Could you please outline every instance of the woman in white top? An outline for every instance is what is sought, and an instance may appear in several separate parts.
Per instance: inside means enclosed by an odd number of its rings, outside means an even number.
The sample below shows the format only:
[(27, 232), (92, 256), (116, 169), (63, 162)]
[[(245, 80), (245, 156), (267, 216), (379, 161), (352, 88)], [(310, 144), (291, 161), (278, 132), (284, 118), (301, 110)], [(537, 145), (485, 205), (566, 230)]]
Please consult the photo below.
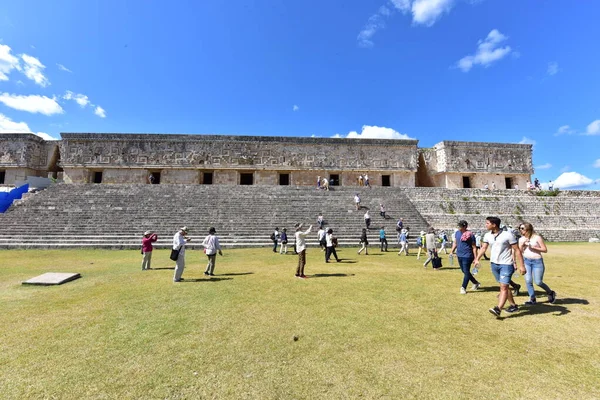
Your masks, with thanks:
[(549, 288), (543, 281), (543, 277), (545, 269), (542, 253), (547, 253), (547, 248), (542, 237), (536, 233), (530, 223), (523, 223), (518, 227), (522, 236), (519, 240), (519, 246), (523, 255), (526, 271), (525, 280), (530, 298), (525, 304), (530, 305), (536, 304), (536, 298), (533, 283), (542, 288), (547, 293), (549, 302), (554, 304), (556, 297), (556, 293)]

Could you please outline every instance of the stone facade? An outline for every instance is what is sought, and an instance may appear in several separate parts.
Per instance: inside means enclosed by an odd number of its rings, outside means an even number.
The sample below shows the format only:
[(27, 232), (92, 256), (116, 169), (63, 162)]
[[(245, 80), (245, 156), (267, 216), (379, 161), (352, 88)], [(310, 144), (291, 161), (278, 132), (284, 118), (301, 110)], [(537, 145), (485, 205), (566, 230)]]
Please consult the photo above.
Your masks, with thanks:
[(66, 183), (149, 183), (150, 173), (160, 178), (160, 183), (175, 184), (234, 184), (315, 186), (317, 176), (333, 178), (338, 186), (356, 186), (358, 174), (368, 173), (372, 184), (378, 186), (407, 187), (421, 186), (455, 188), (463, 188), (466, 182), (473, 188), (494, 181), (499, 189), (517, 184), (523, 188), (533, 172), (530, 145), (444, 141), (429, 149), (418, 149), (418, 140), (396, 140), (200, 135), (63, 133), (61, 141), (47, 142), (32, 134), (10, 134), (0, 136), (0, 172), (5, 171), (5, 183), (9, 184), (28, 175), (44, 176), (50, 173), (64, 177)]

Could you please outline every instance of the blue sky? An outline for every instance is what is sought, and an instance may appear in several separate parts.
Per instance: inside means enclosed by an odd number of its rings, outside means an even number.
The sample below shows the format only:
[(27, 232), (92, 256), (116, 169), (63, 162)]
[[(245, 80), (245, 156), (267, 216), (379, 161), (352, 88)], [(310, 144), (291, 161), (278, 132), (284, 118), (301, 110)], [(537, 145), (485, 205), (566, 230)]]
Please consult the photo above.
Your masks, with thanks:
[(566, 188), (600, 189), (600, 51), (600, 2), (591, 1), (391, 0), (278, 2), (263, 0), (145, 2), (141, 1), (24, 1), (3, 2), (0, 6), (0, 132), (31, 132), (58, 137), (60, 132), (114, 132), (226, 134), (284, 136), (415, 138), (423, 148), (445, 140), (534, 143), (535, 178)]

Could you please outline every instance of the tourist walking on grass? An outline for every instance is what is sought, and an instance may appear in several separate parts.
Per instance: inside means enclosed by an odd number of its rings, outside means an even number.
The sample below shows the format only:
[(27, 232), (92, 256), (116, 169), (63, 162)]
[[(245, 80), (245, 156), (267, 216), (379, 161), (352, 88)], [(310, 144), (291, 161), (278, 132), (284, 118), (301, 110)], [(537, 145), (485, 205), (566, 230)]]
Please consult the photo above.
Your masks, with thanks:
[(320, 227), (317, 233), (319, 245), (322, 251), (325, 251), (326, 249), (326, 232), (323, 227)]
[(278, 227), (275, 227), (275, 229), (273, 233), (271, 234), (270, 239), (272, 240), (273, 244), (272, 252), (277, 252), (278, 240), (280, 236), (279, 229)]
[(459, 265), (463, 274), (463, 279), (459, 294), (467, 294), (466, 289), (469, 281), (473, 283), (471, 290), (475, 291), (480, 288), (480, 283), (475, 279), (471, 273), (471, 266), (477, 254), (477, 249), (475, 245), (475, 239), (473, 233), (467, 229), (468, 225), (467, 221), (463, 220), (458, 222), (458, 229), (455, 234), (450, 254), (451, 258), (454, 253), (457, 257)]
[(302, 231), (302, 224), (298, 223), (295, 227), (296, 228), (295, 237), (296, 251), (298, 254), (298, 264), (295, 276), (301, 278), (306, 278), (304, 272), (306, 261), (306, 236), (311, 233), (312, 228), (312, 224), (306, 231)]
[(362, 247), (358, 250), (358, 254), (362, 254), (361, 253), (364, 249), (365, 253), (365, 255), (368, 255), (368, 246), (367, 229), (365, 228), (363, 228), (360, 240), (360, 244)]
[(340, 262), (342, 260), (338, 258), (337, 253), (335, 247), (335, 237), (333, 234), (333, 229), (329, 228), (326, 234), (326, 247), (325, 262), (328, 263), (332, 254), (336, 260), (336, 262)]
[(488, 231), (484, 236), (481, 250), (477, 254), (474, 264), (478, 268), (482, 256), (489, 246), (491, 249), (491, 270), (496, 280), (500, 285), (500, 293), (498, 297), (498, 305), (488, 311), (499, 318), (503, 308), (507, 301), (511, 304), (505, 311), (511, 313), (519, 310), (514, 300), (512, 292), (510, 291), (509, 284), (515, 269), (513, 262), (513, 254), (521, 274), (527, 273), (523, 264), (523, 257), (519, 248), (517, 240), (512, 232), (500, 230), (501, 220), (497, 217), (486, 217), (485, 227)]
[(407, 257), (408, 255), (408, 236), (407, 238), (408, 233), (407, 229), (402, 229), (400, 233), (399, 234), (399, 239), (400, 249), (398, 253), (398, 255), (400, 255), (404, 252)]
[(287, 248), (288, 240), (286, 228), (283, 228), (281, 234), (280, 238), (281, 242), (280, 247), (280, 254), (287, 254)]
[(425, 246), (427, 251), (428, 257), (423, 265), (425, 269), (435, 256), (437, 256), (436, 241), (435, 231), (433, 227), (429, 227), (428, 232), (425, 236)]
[(208, 257), (208, 261), (206, 269), (204, 275), (210, 276), (214, 276), (214, 270), (216, 262), (216, 257), (217, 253), (222, 256), (222, 252), (218, 237), (216, 235), (216, 231), (214, 227), (209, 227), (209, 235), (205, 237), (204, 242), (203, 240), (202, 245), (205, 249), (205, 253)]
[(528, 223), (523, 223), (519, 228), (522, 236), (519, 240), (519, 247), (523, 255), (526, 272), (525, 276), (525, 280), (530, 300), (524, 303), (528, 305), (533, 305), (537, 303), (533, 282), (546, 292), (550, 303), (554, 303), (556, 298), (556, 294), (548, 285), (543, 282), (545, 267), (542, 253), (547, 253), (547, 248), (542, 237), (534, 231), (532, 224)]
[(385, 231), (385, 227), (383, 226), (382, 226), (379, 233), (380, 245), (380, 251), (384, 251), (387, 252), (388, 250), (388, 244)]
[(416, 242), (418, 249), (417, 256), (417, 260), (421, 259), (420, 258), (421, 252), (426, 252), (426, 232), (424, 231), (420, 231), (420, 233), (418, 237), (417, 238)]
[(371, 218), (368, 210), (367, 210), (364, 215), (364, 220), (366, 227), (366, 229), (370, 229)]
[(174, 235), (172, 249), (178, 252), (175, 269), (173, 281), (175, 282), (179, 282), (183, 279), (182, 276), (185, 266), (185, 246), (191, 239), (186, 237), (188, 232), (188, 228), (184, 226)]
[(448, 243), (448, 237), (445, 231), (442, 231), (439, 236), (440, 246), (439, 253), (444, 252), (444, 254), (448, 254), (446, 248), (446, 247)]
[(143, 260), (141, 266), (142, 270), (151, 270), (151, 262), (153, 247), (153, 243), (157, 241), (157, 235), (151, 231), (145, 231), (142, 240), (142, 248)]

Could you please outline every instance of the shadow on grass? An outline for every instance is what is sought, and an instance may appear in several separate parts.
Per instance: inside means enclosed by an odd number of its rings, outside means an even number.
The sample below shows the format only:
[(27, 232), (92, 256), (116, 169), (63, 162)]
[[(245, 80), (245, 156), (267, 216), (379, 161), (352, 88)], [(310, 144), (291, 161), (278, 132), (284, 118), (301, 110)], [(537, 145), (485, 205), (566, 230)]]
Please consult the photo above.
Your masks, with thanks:
[(565, 307), (559, 305), (547, 303), (539, 303), (532, 306), (520, 306), (519, 311), (511, 315), (504, 318), (515, 318), (528, 316), (533, 315), (546, 314), (550, 313), (556, 316), (560, 316), (565, 315), (571, 312), (570, 310)]
[(174, 267), (163, 267), (159, 268), (151, 268), (151, 270), (173, 270), (176, 268)]
[(253, 272), (244, 272), (240, 273), (232, 273), (218, 274), (221, 276), (235, 276), (250, 275), (255, 273)]
[(207, 277), (209, 278), (202, 278), (190, 279), (186, 278), (182, 279), (180, 283), (188, 283), (207, 282), (214, 282), (230, 280), (234, 279), (232, 278), (219, 278), (211, 277), (213, 278)]
[(355, 276), (355, 274), (354, 274), (335, 273), (331, 274), (315, 274), (308, 277), (311, 278), (318, 278), (337, 277), (344, 277)]

